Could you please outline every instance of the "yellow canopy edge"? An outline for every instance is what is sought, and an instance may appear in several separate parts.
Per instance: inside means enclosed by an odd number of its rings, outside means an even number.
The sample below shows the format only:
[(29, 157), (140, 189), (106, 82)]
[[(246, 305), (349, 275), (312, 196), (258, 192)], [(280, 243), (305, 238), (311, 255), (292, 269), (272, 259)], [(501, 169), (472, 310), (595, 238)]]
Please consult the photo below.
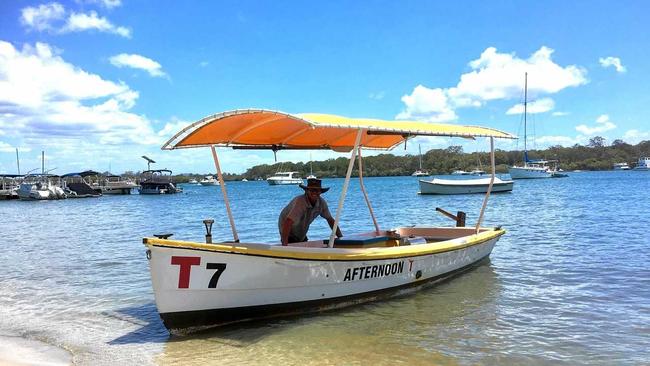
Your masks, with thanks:
[(357, 131), (364, 130), (360, 145), (365, 148), (389, 150), (409, 138), (417, 136), (443, 136), (469, 138), (482, 137), (506, 138), (511, 139), (516, 137), (508, 133), (485, 127), (405, 121), (389, 121), (373, 119), (353, 118), (324, 114), (291, 114), (268, 110), (251, 109), (229, 111), (208, 116), (190, 125), (179, 132), (163, 145), (162, 149), (175, 149), (208, 146), (212, 145), (238, 148), (300, 149), (329, 149), (337, 151), (349, 151), (353, 148)]

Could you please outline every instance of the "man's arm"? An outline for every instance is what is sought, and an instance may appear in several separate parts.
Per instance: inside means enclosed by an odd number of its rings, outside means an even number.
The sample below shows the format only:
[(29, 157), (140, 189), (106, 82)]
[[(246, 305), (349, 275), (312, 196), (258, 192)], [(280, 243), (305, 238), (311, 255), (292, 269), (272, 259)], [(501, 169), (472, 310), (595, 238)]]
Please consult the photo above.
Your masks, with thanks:
[(283, 221), (281, 231), (281, 242), (283, 246), (286, 246), (288, 243), (289, 234), (291, 230), (291, 228), (293, 224), (293, 220), (288, 217)]
[[(332, 217), (326, 219), (331, 229), (332, 227), (333, 229), (335, 222), (335, 221)], [(336, 235), (338, 238), (342, 237), (342, 233), (339, 226), (338, 228), (337, 226)]]

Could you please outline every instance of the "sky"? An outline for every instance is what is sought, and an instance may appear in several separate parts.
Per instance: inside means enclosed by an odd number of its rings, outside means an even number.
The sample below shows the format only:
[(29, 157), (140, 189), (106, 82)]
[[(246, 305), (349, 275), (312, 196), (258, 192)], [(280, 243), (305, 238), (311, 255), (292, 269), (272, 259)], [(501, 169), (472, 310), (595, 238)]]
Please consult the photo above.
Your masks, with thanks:
[[(272, 1), (146, 1), (112, 0), (29, 1), (0, 1), (0, 174), (17, 174), (16, 148), (22, 173), (41, 167), (41, 151), (45, 151), (45, 167), (57, 175), (90, 169), (117, 173), (147, 169), (143, 154), (156, 161), (152, 168), (168, 168), (177, 173), (207, 173), (215, 170), (209, 148), (160, 151), (162, 144), (185, 126), (211, 114), (237, 109), (260, 108), (292, 113), (321, 113), (391, 120), (415, 120), (491, 127), (521, 136), (520, 140), (495, 142), (498, 149), (523, 149), (522, 123), (524, 74), (528, 73), (528, 147), (541, 149), (554, 145), (586, 145), (593, 136), (603, 136), (608, 144), (619, 138), (633, 144), (650, 139), (650, 72), (650, 2), (644, 1)], [(447, 138), (420, 137), (392, 150), (392, 154), (418, 154), (418, 144), (423, 151), (461, 144), (466, 152), (489, 151), (489, 143), (483, 139), (469, 141)], [(223, 171), (240, 174), (254, 165), (275, 163), (273, 152), (218, 149)], [(349, 155), (332, 152), (279, 151), (277, 161), (309, 161)]]

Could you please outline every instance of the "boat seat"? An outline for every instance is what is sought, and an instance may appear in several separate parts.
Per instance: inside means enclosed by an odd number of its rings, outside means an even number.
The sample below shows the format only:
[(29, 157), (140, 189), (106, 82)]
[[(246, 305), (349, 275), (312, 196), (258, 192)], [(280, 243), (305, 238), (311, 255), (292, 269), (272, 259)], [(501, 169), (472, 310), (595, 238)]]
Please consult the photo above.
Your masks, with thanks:
[[(336, 238), (334, 242), (334, 247), (370, 247), (375, 246), (379, 247), (388, 246), (395, 246), (394, 241), (395, 243), (396, 239), (392, 237), (386, 236), (368, 236), (352, 235), (340, 238)], [(330, 240), (325, 239), (323, 244), (328, 244)]]

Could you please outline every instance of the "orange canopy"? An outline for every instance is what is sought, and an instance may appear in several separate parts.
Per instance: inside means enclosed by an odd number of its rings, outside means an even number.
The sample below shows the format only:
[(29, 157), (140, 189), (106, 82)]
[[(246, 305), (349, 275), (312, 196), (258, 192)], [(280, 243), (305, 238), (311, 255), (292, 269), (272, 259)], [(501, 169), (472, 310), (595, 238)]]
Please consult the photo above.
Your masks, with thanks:
[(365, 148), (389, 150), (409, 138), (417, 136), (444, 136), (470, 138), (480, 137), (517, 138), (511, 134), (489, 128), (481, 127), (406, 121), (387, 121), (371, 119), (357, 119), (325, 114), (291, 114), (266, 110), (235, 110), (206, 117), (190, 125), (179, 132), (163, 145), (162, 149), (171, 149), (197, 147), (214, 145), (237, 148), (274, 149), (329, 149), (337, 151), (350, 151), (354, 146), (356, 134), (360, 129), (364, 131), (362, 136), (360, 145)]

